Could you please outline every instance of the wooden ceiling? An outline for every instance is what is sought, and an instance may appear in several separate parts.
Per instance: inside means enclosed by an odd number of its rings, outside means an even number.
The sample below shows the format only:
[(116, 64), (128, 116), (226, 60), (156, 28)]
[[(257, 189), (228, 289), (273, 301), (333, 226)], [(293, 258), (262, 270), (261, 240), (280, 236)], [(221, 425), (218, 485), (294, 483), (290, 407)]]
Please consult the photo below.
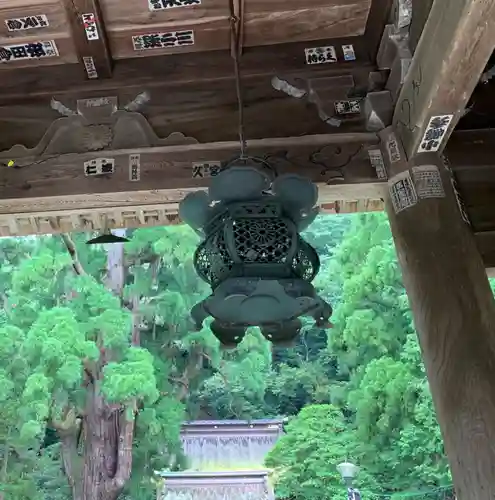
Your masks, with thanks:
[[(204, 186), (207, 180), (194, 175), (193, 166), (206, 162), (222, 163), (238, 154), (238, 108), (233, 55), (238, 56), (241, 70), (245, 133), (253, 153), (275, 157), (283, 171), (294, 160), (298, 170), (311, 166), (310, 176), (320, 182), (329, 178), (326, 172), (352, 156), (358, 176), (352, 183), (374, 175), (366, 150), (378, 141), (374, 134), (367, 134), (360, 104), (369, 90), (382, 90), (387, 72), (377, 69), (376, 58), (384, 27), (388, 21), (393, 0), (232, 1), (226, 0), (15, 0), (0, 0), (0, 79), (0, 160), (5, 168), (0, 169), (0, 235), (13, 235), (98, 228), (106, 224), (114, 227), (169, 223), (176, 221), (177, 204), (187, 189)], [(330, 189), (320, 199), (327, 212), (380, 208), (379, 193), (373, 201)], [(114, 159), (115, 169), (113, 176), (85, 176), (84, 162), (99, 156)], [(130, 150), (141, 155), (140, 177), (132, 182), (127, 175)], [(232, 13), (239, 21), (241, 50), (232, 52)]]
[[(65, 108), (76, 111), (78, 99), (93, 97), (117, 97), (119, 108), (123, 108), (145, 91), (146, 98), (139, 108), (160, 138), (178, 131), (203, 143), (237, 139), (237, 113), (231, 45), (230, 0), (16, 0), (0, 0), (0, 46), (4, 47), (0, 72), (2, 91), (0, 95), (0, 150), (18, 143), (34, 148), (55, 118), (61, 115), (49, 105), (53, 97)], [(307, 98), (295, 98), (273, 87), (272, 78), (276, 76), (306, 90), (311, 86), (312, 91), (324, 105), (327, 115), (333, 115), (335, 101), (365, 96), (369, 83), (370, 73), (376, 70), (375, 59), (383, 29), (388, 17), (391, 0), (270, 0), (243, 0), (241, 61), (247, 138), (253, 139), (363, 130), (359, 114), (342, 115), (342, 126), (332, 128), (319, 117), (317, 107)], [(314, 64), (307, 50), (319, 47), (332, 47), (322, 57), (324, 63)]]
[[(41, 40), (54, 42), (59, 55), (38, 60), (37, 64), (50, 65), (76, 62), (82, 57), (92, 57), (101, 73), (111, 74), (111, 60), (115, 60), (217, 50), (226, 50), (230, 49), (229, 0), (100, 0), (98, 4), (90, 0), (49, 1), (37, 0), (4, 1), (0, 5), (0, 20), (2, 27), (2, 42), (6, 45), (25, 44)], [(307, 2), (292, 0), (273, 0), (266, 2), (259, 0), (246, 0), (244, 7), (244, 28), (243, 43), (245, 47), (264, 46), (290, 42), (305, 42), (317, 39), (340, 38), (363, 35), (365, 31), (372, 0), (314, 0)], [(31, 65), (32, 61), (18, 60), (12, 63), (19, 67)], [(86, 26), (86, 32), (80, 29), (83, 22)], [(100, 50), (106, 44), (108, 51)]]

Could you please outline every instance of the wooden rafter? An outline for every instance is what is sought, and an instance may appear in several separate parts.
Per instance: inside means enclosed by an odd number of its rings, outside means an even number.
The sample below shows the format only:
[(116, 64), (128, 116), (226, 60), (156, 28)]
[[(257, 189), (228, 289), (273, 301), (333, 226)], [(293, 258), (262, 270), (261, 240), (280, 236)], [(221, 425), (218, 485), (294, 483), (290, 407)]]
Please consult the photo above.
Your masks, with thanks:
[[(105, 0), (37, 0), (36, 13), (46, 13), (50, 26), (34, 31), (22, 30), (15, 34), (18, 43), (27, 43), (35, 36), (41, 40), (53, 40), (58, 50), (58, 56), (35, 59), (9, 59), (8, 64), (1, 64), (2, 88), (0, 95), (0, 149), (7, 149), (17, 143), (33, 147), (56, 116), (50, 106), (51, 99), (58, 101), (68, 110), (75, 110), (77, 99), (115, 96), (123, 105), (144, 92), (149, 96), (149, 104), (143, 110), (159, 137), (165, 137), (177, 130), (204, 143), (235, 140), (237, 124), (234, 68), (229, 48), (229, 3), (225, 0), (155, 0), (142, 3)], [(359, 101), (371, 84), (374, 89), (381, 78), (370, 78), (375, 71), (375, 53), (392, 0), (313, 0), (303, 5), (296, 0), (274, 0), (268, 3), (245, 0), (245, 48), (241, 61), (246, 109), (246, 136), (253, 139), (345, 132), (364, 131), (363, 122), (356, 108), (341, 121), (339, 116), (329, 126), (326, 120), (336, 115), (335, 103), (345, 100)], [(103, 57), (107, 67), (109, 46), (114, 62), (112, 78), (81, 79), (81, 65), (69, 64), (85, 57)], [(25, 5), (31, 0), (7, 1), (0, 8), (0, 44), (5, 42), (11, 34), (2, 31), (2, 16), (20, 16), (30, 12)], [(88, 41), (81, 17), (87, 11), (98, 11), (98, 3), (102, 13), (95, 16), (99, 39)], [(194, 30), (194, 44), (157, 45), (174, 33)], [(302, 90), (304, 97), (295, 97), (273, 87), (273, 77), (289, 81)], [(311, 61), (308, 54), (328, 49), (328, 58), (323, 61)], [(315, 104), (318, 100), (324, 103), (322, 114)], [(109, 72), (95, 68), (99, 77)]]
[(384, 26), (385, 26), (389, 18), (393, 3), (393, 0), (374, 0), (371, 5), (369, 14), (366, 26), (366, 30), (363, 38), (366, 40), (366, 45), (368, 56), (371, 62), (375, 60), (382, 36)]
[[(159, 56), (182, 56), (192, 53), (219, 51), (229, 53), (230, 17), (229, 2), (225, 0), (192, 0), (125, 2), (114, 0), (37, 0), (34, 7), (28, 0), (4, 1), (0, 7), (0, 44), (12, 36), (2, 29), (3, 18), (25, 16), (29, 14), (46, 14), (48, 23), (45, 28), (27, 32), (22, 30), (16, 33), (17, 41), (28, 43), (32, 34), (55, 40), (58, 52), (56, 57), (44, 57), (37, 60), (12, 58), (7, 65), (1, 65), (1, 71), (22, 68), (31, 68), (43, 65), (55, 66), (74, 62), (78, 52), (80, 57), (89, 50), (90, 57), (106, 60), (102, 72), (109, 70), (108, 44), (114, 60), (138, 59)], [(357, 60), (373, 58), (372, 49), (378, 42), (381, 25), (392, 0), (334, 0), (330, 3), (324, 0), (315, 0), (303, 5), (295, 0), (275, 0), (271, 2), (245, 1), (244, 44), (248, 52), (263, 46), (267, 48), (290, 42), (297, 42), (304, 45), (298, 55), (304, 64), (304, 48), (334, 46), (338, 55), (342, 44), (362, 44)], [(100, 37), (100, 43), (95, 39), (88, 40), (80, 16), (94, 13)], [(70, 73), (80, 73), (72, 66), (63, 76), (70, 78)], [(211, 63), (207, 68), (210, 74), (216, 72), (215, 65)], [(97, 45), (106, 47), (105, 51), (98, 52)], [(67, 16), (74, 29), (68, 29)], [(182, 38), (181, 44), (175, 36), (178, 32)], [(149, 62), (147, 70), (154, 64)], [(369, 39), (368, 45), (363, 38)], [(188, 41), (184, 41), (187, 33)]]
[(72, 33), (76, 48), (77, 55), (86, 73), (88, 79), (107, 78), (112, 76), (112, 61), (99, 0), (63, 0), (72, 29)]
[[(493, 31), (495, 24), (495, 3), (491, 0), (435, 0), (432, 7), (399, 97), (393, 120), (398, 135), (404, 146), (406, 157), (410, 158), (426, 150), (433, 151), (440, 151), (445, 147), (448, 136), (461, 116), (466, 105), (495, 46)], [(436, 117), (441, 126), (429, 127), (430, 121)]]
[(476, 242), (481, 253), (486, 266), (490, 268), (495, 268), (495, 223), (493, 203), (495, 195), (495, 167), (494, 163), (495, 153), (495, 132), (491, 130), (456, 131), (449, 141), (446, 152), (451, 167), (456, 177), (458, 189), (467, 215), (470, 221), (472, 229), (476, 236)]

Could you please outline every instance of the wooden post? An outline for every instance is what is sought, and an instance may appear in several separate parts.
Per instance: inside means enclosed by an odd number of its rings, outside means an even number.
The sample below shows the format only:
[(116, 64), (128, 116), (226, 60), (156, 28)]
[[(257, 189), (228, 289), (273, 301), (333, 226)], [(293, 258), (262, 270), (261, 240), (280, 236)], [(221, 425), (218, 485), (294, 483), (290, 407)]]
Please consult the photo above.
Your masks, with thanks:
[(394, 114), (393, 123), (409, 159), (424, 152), (442, 152), (449, 136), (460, 118), (469, 99), (495, 47), (495, 38), (493, 34), (495, 23), (495, 2), (491, 0), (434, 0), (433, 4), (405, 80)]
[(389, 194), (386, 205), (405, 285), (409, 298), (435, 406), (451, 468), (458, 500), (493, 500), (495, 496), (495, 304), (482, 260), (469, 227), (462, 219), (450, 180), (450, 175), (437, 153), (423, 154), (407, 162), (404, 150), (390, 127), (382, 132), (383, 154), (389, 174)]

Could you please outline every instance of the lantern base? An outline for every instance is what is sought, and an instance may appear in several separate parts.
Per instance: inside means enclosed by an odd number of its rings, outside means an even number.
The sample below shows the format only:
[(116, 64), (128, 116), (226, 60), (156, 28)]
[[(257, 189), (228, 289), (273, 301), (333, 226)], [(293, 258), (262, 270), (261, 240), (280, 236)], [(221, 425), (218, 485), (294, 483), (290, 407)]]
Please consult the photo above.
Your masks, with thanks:
[(295, 279), (274, 280), (251, 278), (233, 278), (227, 280), (217, 287), (212, 295), (192, 308), (191, 315), (198, 329), (202, 328), (204, 320), (210, 316), (215, 319), (211, 326), (212, 331), (223, 344), (234, 347), (241, 342), (247, 327), (258, 325), (266, 339), (276, 344), (294, 344), (302, 327), (299, 317), (306, 316), (313, 317), (317, 326), (322, 327), (330, 326), (329, 319), (332, 313), (332, 307), (317, 295), (313, 286), (303, 280)]

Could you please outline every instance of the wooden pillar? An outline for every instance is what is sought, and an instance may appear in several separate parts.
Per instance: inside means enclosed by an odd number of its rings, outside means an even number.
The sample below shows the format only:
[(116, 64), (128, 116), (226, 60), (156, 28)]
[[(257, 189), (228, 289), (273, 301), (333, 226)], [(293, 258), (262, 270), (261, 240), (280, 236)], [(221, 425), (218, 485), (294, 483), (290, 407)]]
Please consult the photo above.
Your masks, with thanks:
[(451, 182), (450, 172), (441, 161), (440, 155), (485, 67), (495, 45), (495, 2), (491, 0), (424, 0), (432, 5), (398, 98), (392, 121), (392, 126), (381, 133), (381, 146), (389, 181), (386, 205), (406, 289), (410, 302), (434, 402), (452, 472), (458, 500), (495, 500), (495, 304), (484, 266), (469, 225), (463, 220)]
[(390, 127), (381, 133), (384, 158), (389, 175), (389, 194), (386, 205), (406, 289), (410, 302), (434, 402), (452, 472), (458, 500), (495, 500), (495, 304), (482, 260), (469, 227), (462, 218), (451, 183), (450, 173), (437, 153), (423, 154), (407, 161), (404, 149)]

